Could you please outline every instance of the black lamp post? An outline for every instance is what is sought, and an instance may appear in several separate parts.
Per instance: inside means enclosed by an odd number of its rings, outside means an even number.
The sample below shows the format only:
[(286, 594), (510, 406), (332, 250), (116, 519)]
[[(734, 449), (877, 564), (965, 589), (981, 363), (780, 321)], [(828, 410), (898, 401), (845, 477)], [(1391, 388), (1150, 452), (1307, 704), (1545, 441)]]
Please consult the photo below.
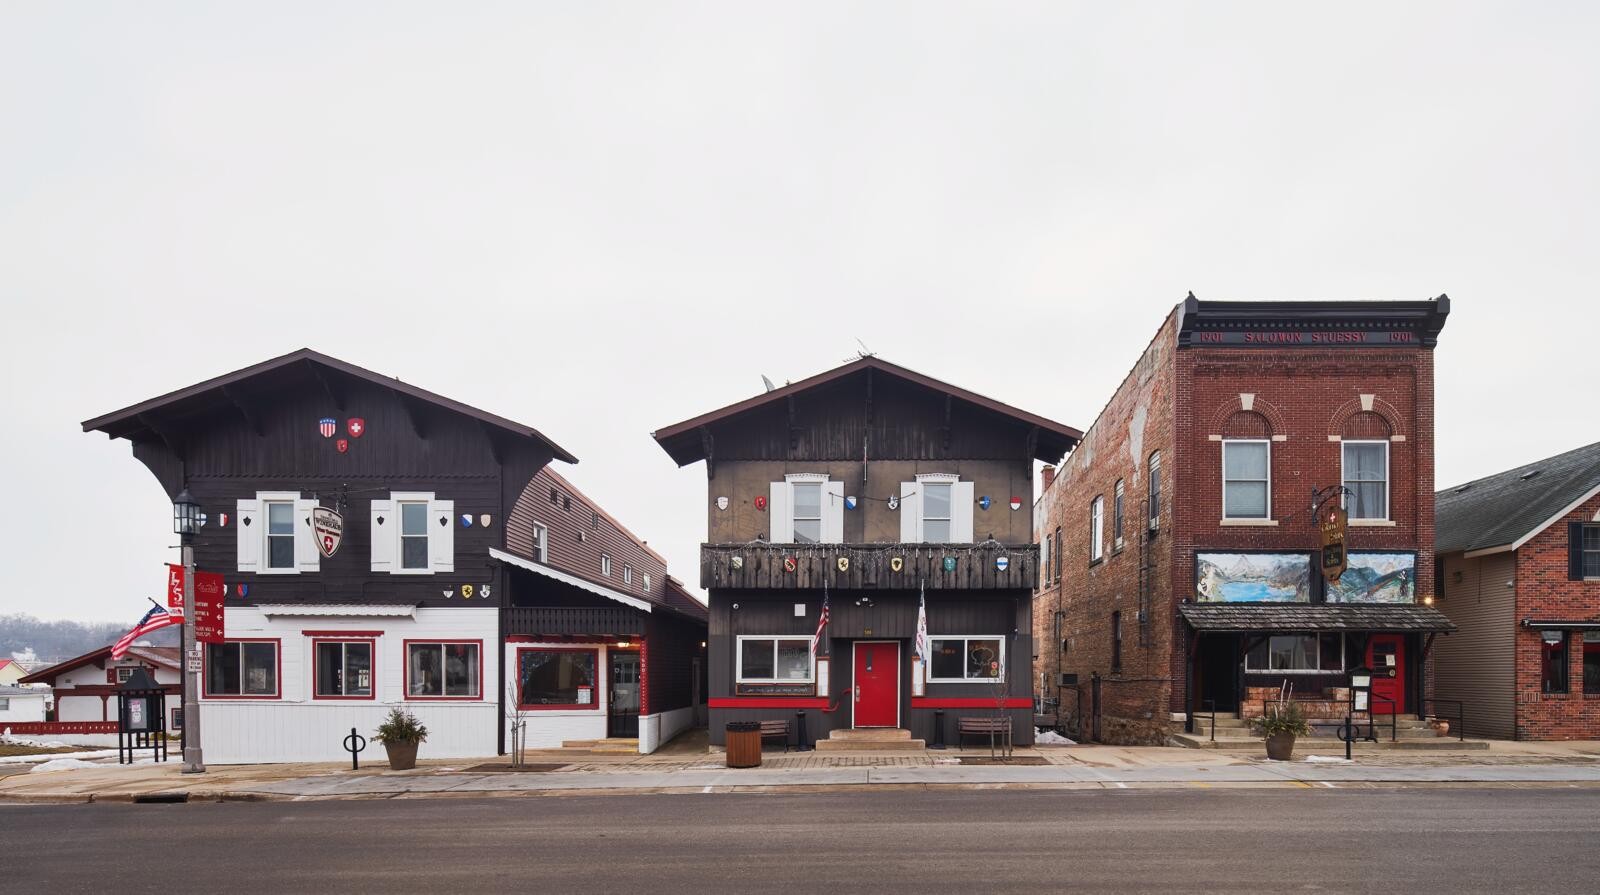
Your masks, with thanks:
[(182, 772), (186, 774), (205, 772), (201, 745), (201, 731), (198, 707), (199, 673), (190, 671), (190, 657), (195, 648), (194, 547), (194, 536), (205, 522), (205, 517), (200, 511), (200, 506), (185, 486), (173, 501), (173, 531), (180, 536), (182, 566), (184, 571), (183, 584), (183, 613), (182, 636), (183, 670), (183, 715), (184, 727)]

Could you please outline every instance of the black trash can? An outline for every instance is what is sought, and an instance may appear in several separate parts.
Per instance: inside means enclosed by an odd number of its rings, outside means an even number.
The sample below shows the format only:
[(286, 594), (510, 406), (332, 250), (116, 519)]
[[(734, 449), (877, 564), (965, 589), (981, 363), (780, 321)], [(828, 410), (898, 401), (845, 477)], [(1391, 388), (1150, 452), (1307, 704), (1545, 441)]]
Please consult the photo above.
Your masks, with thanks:
[(732, 768), (742, 768), (759, 767), (761, 763), (761, 723), (756, 721), (736, 721), (725, 724), (725, 744), (726, 766)]

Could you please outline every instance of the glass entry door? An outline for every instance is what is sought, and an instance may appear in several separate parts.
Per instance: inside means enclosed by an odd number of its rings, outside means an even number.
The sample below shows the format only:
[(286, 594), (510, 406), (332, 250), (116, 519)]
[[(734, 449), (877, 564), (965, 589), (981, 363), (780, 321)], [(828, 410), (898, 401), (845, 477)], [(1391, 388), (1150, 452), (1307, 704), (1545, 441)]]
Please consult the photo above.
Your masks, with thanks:
[(611, 651), (610, 656), (611, 671), (609, 684), (610, 688), (608, 703), (608, 737), (633, 738), (638, 737), (638, 723), (640, 707), (640, 658), (637, 652)]

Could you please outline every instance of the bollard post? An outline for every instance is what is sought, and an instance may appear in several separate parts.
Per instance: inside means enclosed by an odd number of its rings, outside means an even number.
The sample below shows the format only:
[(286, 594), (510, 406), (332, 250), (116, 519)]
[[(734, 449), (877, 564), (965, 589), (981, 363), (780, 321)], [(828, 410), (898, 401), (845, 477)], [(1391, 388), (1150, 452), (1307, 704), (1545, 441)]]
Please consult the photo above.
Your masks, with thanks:
[(1345, 720), (1344, 736), (1345, 742), (1345, 759), (1348, 761), (1352, 760), (1352, 752), (1354, 736), (1355, 732), (1353, 728), (1351, 715), (1347, 713)]
[(796, 712), (797, 745), (796, 751), (808, 751), (810, 747), (807, 744), (806, 715), (805, 711), (800, 710)]
[(353, 770), (359, 770), (358, 759), (358, 752), (363, 751), (367, 743), (366, 739), (358, 734), (357, 728), (352, 727), (350, 734), (344, 741), (344, 748), (351, 753)]
[(944, 725), (943, 721), (944, 713), (943, 709), (934, 711), (934, 742), (928, 748), (941, 750), (946, 748), (943, 736)]

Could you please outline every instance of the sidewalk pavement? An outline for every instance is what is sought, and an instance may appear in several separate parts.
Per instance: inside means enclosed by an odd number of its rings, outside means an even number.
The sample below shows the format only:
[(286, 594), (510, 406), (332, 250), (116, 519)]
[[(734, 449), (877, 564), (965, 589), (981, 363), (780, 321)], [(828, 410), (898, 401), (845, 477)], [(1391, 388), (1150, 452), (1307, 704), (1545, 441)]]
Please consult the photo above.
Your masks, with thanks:
[(760, 769), (723, 768), (723, 756), (682, 748), (651, 756), (574, 755), (557, 749), (527, 754), (532, 770), (511, 770), (505, 758), (424, 762), (412, 771), (392, 772), (376, 760), (358, 771), (334, 763), (211, 766), (204, 775), (181, 775), (179, 763), (98, 766), (0, 777), (0, 802), (128, 801), (181, 792), (194, 800), (271, 800), (538, 795), (607, 792), (717, 792), (891, 786), (994, 788), (1124, 788), (1210, 786), (1257, 787), (1320, 787), (1422, 785), (1600, 785), (1600, 742), (1574, 743), (1496, 743), (1489, 751), (1366, 754), (1347, 764), (1330, 749), (1300, 750), (1294, 762), (1268, 762), (1264, 757), (1173, 748), (1090, 746), (1018, 748), (1016, 764), (986, 764), (987, 750), (912, 753), (767, 753)]

